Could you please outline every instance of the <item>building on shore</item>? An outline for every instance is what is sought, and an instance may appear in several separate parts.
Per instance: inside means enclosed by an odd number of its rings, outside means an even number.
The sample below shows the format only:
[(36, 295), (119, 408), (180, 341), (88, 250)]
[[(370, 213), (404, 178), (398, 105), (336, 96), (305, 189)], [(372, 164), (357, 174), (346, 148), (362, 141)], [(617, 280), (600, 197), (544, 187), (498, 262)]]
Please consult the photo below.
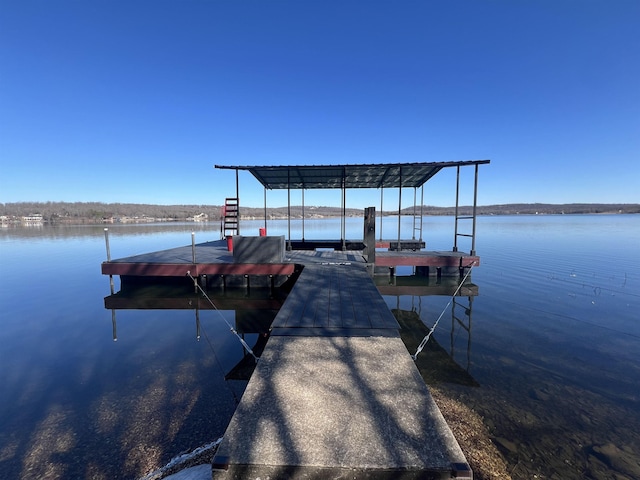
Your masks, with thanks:
[(43, 224), (43, 216), (40, 214), (29, 214), (31, 215), (23, 216), (21, 218), (21, 222), (23, 225), (27, 225), (38, 226)]

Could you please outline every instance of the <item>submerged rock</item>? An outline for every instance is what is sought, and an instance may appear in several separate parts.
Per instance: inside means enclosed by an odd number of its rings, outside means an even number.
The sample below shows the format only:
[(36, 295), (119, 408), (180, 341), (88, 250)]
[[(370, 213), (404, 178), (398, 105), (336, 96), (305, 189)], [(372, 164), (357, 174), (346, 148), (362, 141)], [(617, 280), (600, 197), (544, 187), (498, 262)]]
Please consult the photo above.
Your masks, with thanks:
[(636, 451), (635, 455), (630, 448), (619, 448), (611, 442), (603, 445), (594, 445), (591, 449), (591, 454), (611, 468), (632, 478), (640, 478), (640, 461)]

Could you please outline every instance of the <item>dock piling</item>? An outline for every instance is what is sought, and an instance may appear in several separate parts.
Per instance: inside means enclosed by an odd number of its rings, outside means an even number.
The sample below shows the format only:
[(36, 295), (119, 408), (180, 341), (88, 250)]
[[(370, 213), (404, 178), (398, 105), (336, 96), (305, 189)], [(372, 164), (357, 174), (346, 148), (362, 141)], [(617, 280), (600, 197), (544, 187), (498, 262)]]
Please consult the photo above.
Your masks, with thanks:
[(107, 261), (111, 261), (110, 248), (109, 239), (109, 235), (108, 228), (104, 228), (105, 238), (106, 247), (107, 257)]
[(192, 263), (195, 264), (196, 262), (196, 257), (195, 238), (195, 232), (192, 231), (191, 233), (192, 247)]
[[(107, 257), (107, 261), (110, 262), (111, 260), (110, 250), (109, 237), (108, 228), (104, 228), (105, 238)], [(113, 275), (109, 275), (110, 283), (110, 289), (112, 296), (114, 293), (115, 289), (113, 279)]]

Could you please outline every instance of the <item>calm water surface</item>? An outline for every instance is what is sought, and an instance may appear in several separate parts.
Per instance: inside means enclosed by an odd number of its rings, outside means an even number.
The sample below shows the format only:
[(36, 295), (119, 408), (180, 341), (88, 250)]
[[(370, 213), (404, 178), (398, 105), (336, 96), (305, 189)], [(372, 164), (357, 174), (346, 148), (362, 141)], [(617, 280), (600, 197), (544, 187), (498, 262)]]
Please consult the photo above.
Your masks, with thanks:
[[(105, 309), (104, 298), (110, 294), (108, 277), (100, 275), (100, 263), (106, 259), (103, 227), (2, 228), (0, 234), (0, 469), (3, 478), (138, 478), (179, 454), (221, 437), (247, 382), (243, 380), (224, 380), (245, 353), (223, 320), (234, 322), (247, 312), (182, 309), (126, 309), (115, 312)], [(472, 299), (466, 330), (452, 325), (448, 296), (384, 296), (390, 307), (415, 311), (429, 327), (446, 311), (433, 337), (480, 386), (471, 387), (451, 382), (447, 388), (481, 414), (494, 440), (507, 459), (514, 478), (635, 478), (632, 462), (640, 453), (640, 257), (637, 252), (640, 224), (640, 216), (552, 216), (479, 217), (477, 249), (482, 264), (471, 274), (480, 294)], [(219, 239), (219, 225), (167, 224), (110, 227), (111, 257), (116, 258), (190, 244), (193, 230), (198, 242)], [(428, 249), (452, 249), (453, 220), (448, 217), (426, 217), (424, 238)], [(340, 219), (305, 222), (305, 238), (339, 237)], [(362, 219), (347, 219), (348, 238), (361, 238)], [(269, 222), (269, 234), (288, 234), (286, 220)], [(385, 219), (384, 237), (397, 235), (396, 219)], [(244, 234), (256, 233), (263, 222), (243, 222)], [(411, 236), (412, 221), (403, 218), (403, 237)], [(292, 222), (292, 237), (301, 237), (302, 225)], [(257, 335), (248, 334), (248, 344), (256, 343)]]

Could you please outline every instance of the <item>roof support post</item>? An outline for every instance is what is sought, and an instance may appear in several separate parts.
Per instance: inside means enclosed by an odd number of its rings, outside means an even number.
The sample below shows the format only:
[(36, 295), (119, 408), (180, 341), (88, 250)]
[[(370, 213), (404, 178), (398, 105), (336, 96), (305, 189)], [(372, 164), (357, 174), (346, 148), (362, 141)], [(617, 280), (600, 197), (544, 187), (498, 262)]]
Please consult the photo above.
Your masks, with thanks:
[(455, 214), (454, 238), (453, 253), (458, 251), (457, 245), (458, 231), (458, 218), (459, 196), (459, 192), (460, 170), (460, 166), (456, 166), (456, 192), (455, 211), (454, 216)]
[(472, 245), (470, 255), (475, 256), (476, 254), (475, 244), (476, 226), (476, 219), (477, 201), (478, 179), (479, 166), (477, 163), (475, 166), (474, 193), (473, 213), (472, 226)]
[(399, 169), (399, 194), (398, 217), (398, 235), (397, 242), (398, 240), (397, 248), (399, 252), (400, 250), (401, 232), (401, 214), (402, 192), (402, 166), (400, 166)]
[(240, 206), (239, 185), (239, 173), (238, 169), (235, 170), (236, 176), (236, 188), (237, 210), (237, 235), (240, 235)]
[(304, 207), (305, 203), (304, 198), (304, 188), (302, 188), (302, 240), (304, 243), (305, 237), (305, 222)]
[(420, 215), (421, 221), (420, 236), (419, 241), (422, 242), (423, 238), (423, 219), (424, 215), (423, 211), (424, 201), (424, 183), (421, 187), (421, 196)]
[(264, 191), (264, 222), (265, 234), (267, 231), (267, 190), (265, 186)]
[(417, 192), (417, 187), (414, 187), (414, 192), (413, 213), (413, 221), (412, 236), (412, 240), (415, 240), (416, 220), (416, 212)]
[(341, 235), (342, 251), (346, 251), (346, 239), (345, 241), (346, 235), (346, 171), (344, 167), (342, 169), (342, 216)]
[(287, 169), (287, 182), (288, 204), (288, 243), (287, 250), (291, 251), (292, 250), (291, 239), (291, 212), (290, 189), (290, 171), (291, 170)]
[(383, 197), (384, 187), (381, 187), (380, 206), (380, 234), (379, 238), (382, 243), (382, 233), (383, 213)]

